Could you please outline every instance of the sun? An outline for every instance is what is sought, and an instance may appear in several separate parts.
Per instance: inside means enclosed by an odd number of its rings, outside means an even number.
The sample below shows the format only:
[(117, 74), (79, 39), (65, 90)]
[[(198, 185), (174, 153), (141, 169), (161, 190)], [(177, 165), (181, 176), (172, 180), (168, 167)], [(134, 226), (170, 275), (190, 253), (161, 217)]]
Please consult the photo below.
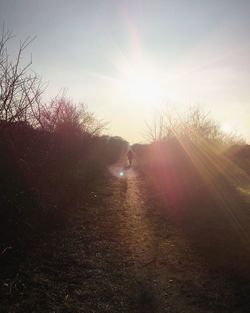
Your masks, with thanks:
[(155, 67), (151, 64), (145, 60), (141, 59), (136, 59), (136, 62), (132, 61), (129, 58), (124, 60), (117, 63), (117, 67), (119, 75), (119, 85), (121, 89), (124, 93), (125, 98), (129, 101), (134, 104), (138, 104), (143, 107), (147, 106), (150, 107), (162, 103), (163, 99), (166, 95), (166, 90), (164, 80), (160, 71)]
[(159, 101), (162, 96), (162, 90), (159, 83), (155, 80), (147, 78), (140, 76), (134, 76), (127, 80), (127, 86), (129, 94), (137, 100), (140, 101), (150, 102), (155, 101)]
[(127, 97), (134, 102), (141, 103), (139, 104), (155, 103), (161, 101), (163, 97), (164, 92), (163, 91), (163, 87), (161, 81), (156, 77), (155, 73), (146, 66), (143, 66), (139, 68), (133, 68), (129, 67), (124, 70), (121, 81), (121, 84), (125, 92)]

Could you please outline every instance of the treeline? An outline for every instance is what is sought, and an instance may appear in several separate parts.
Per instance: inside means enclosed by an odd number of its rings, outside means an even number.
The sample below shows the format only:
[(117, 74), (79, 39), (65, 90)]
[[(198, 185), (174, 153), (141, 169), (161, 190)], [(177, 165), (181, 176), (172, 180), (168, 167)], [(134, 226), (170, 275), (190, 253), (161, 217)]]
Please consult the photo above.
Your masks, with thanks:
[(127, 149), (128, 143), (120, 137), (112, 137), (103, 135), (106, 125), (103, 121), (99, 120), (88, 110), (87, 106), (80, 104), (74, 104), (72, 100), (64, 96), (58, 96), (48, 102), (43, 101), (44, 86), (40, 78), (30, 70), (31, 62), (23, 64), (23, 52), (31, 42), (29, 39), (22, 43), (16, 56), (12, 59), (8, 54), (8, 43), (12, 37), (11, 33), (3, 31), (0, 41), (0, 176), (0, 239), (0, 253), (9, 245), (24, 243), (38, 234), (47, 230), (50, 225), (63, 221), (66, 215), (77, 206), (78, 201), (84, 203), (85, 198), (105, 172), (106, 167), (116, 162)]

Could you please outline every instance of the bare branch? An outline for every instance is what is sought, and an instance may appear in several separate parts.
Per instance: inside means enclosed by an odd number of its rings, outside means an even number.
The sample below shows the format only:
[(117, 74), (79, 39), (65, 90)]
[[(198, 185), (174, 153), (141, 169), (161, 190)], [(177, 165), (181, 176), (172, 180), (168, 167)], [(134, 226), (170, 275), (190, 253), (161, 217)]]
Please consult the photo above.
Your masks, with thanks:
[(28, 37), (22, 42), (20, 44), (16, 57), (11, 59), (8, 53), (7, 44), (13, 37), (11, 32), (7, 31), (3, 28), (0, 43), (0, 118), (6, 122), (24, 121), (29, 122), (34, 121), (33, 114), (36, 110), (34, 107), (38, 104), (38, 99), (44, 91), (41, 83), (41, 79), (37, 74), (30, 71), (30, 67), (32, 63), (32, 59), (26, 65), (21, 65), (22, 56), (25, 49), (34, 41), (35, 37), (32, 38)]

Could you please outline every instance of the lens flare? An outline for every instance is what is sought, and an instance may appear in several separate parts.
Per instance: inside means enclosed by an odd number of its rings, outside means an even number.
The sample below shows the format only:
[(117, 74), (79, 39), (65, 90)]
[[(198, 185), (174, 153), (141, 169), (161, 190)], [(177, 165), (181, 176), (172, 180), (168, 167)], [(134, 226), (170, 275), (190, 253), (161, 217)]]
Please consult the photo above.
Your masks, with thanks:
[(124, 176), (124, 172), (122, 171), (120, 171), (119, 176), (122, 177)]

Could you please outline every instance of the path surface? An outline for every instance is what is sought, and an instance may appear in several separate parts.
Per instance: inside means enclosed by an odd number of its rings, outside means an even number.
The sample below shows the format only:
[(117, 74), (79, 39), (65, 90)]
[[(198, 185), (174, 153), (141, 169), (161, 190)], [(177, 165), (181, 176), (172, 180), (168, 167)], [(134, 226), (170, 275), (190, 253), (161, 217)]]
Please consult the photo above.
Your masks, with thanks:
[(157, 204), (147, 198), (144, 182), (130, 169), (123, 178), (111, 178), (105, 185), (91, 193), (91, 200), (83, 204), (72, 218), (70, 225), (66, 230), (53, 232), (46, 242), (41, 242), (21, 265), (15, 277), (4, 281), (1, 290), (5, 294), (1, 299), (0, 312), (46, 312), (50, 313), (73, 312), (140, 312), (144, 313), (165, 312), (171, 313), (184, 312), (204, 313), (209, 312), (249, 312), (243, 291), (238, 291), (233, 281), (222, 277), (208, 269), (205, 263), (194, 252), (183, 234), (182, 230), (161, 214)]

